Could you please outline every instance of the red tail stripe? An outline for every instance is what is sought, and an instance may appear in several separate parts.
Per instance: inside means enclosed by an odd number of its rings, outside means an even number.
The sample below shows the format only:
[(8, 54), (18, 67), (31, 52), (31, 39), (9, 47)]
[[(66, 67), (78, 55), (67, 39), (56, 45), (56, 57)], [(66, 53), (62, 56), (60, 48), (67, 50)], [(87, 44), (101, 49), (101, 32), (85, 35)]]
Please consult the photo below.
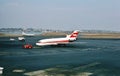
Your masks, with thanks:
[(74, 32), (73, 35), (72, 33), (70, 37), (77, 37), (78, 33), (79, 32)]

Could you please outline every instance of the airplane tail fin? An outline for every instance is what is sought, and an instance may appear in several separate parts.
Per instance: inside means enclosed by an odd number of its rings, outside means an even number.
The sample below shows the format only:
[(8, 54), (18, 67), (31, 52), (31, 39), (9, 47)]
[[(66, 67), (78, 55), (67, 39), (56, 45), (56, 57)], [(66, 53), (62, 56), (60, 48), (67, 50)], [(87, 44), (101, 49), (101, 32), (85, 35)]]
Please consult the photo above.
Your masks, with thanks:
[(70, 41), (73, 41), (77, 39), (79, 32), (80, 31), (77, 30), (73, 31), (73, 33), (69, 35), (67, 35), (67, 39), (68, 37)]
[(22, 31), (22, 35), (25, 35), (25, 33), (26, 32)]

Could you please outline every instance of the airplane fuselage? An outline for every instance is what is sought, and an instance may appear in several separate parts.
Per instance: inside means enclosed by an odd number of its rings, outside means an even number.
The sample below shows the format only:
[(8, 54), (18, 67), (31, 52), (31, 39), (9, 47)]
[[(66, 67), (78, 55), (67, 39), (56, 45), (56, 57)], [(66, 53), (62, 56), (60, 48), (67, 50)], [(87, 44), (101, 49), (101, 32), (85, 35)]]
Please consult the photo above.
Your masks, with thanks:
[(68, 35), (64, 38), (56, 38), (44, 39), (40, 40), (35, 44), (38, 46), (52, 45), (64, 45), (76, 40), (78, 35), (78, 30), (75, 30), (72, 34)]
[(39, 46), (49, 45), (53, 45), (64, 44), (68, 44), (69, 43), (69, 39), (65, 38), (53, 38), (49, 39), (44, 39), (37, 41), (39, 42), (35, 44)]

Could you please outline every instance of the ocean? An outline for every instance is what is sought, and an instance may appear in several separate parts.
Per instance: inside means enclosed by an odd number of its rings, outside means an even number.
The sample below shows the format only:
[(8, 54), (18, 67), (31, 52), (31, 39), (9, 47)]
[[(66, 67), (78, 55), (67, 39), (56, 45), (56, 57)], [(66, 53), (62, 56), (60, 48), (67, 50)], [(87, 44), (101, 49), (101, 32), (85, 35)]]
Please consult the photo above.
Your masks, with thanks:
[[(46, 73), (49, 75), (47, 76), (57, 76), (58, 74), (64, 76), (77, 76), (78, 74), (82, 76), (120, 76), (120, 40), (110, 39), (106, 40), (102, 39), (84, 39), (78, 38), (78, 40), (69, 44), (65, 46), (51, 46), (39, 47), (35, 45), (36, 42), (41, 39), (46, 37), (25, 37), (26, 41), (25, 42), (21, 42), (16, 39), (15, 41), (10, 41), (9, 38), (4, 37), (1, 37), (0, 40), (0, 67), (4, 67), (3, 73), (2, 76), (33, 76), (32, 74), (34, 74), (30, 72), (47, 71), (44, 73), (37, 73), (39, 74), (37, 75), (33, 75), (36, 76), (43, 74), (45, 76), (44, 74)], [(33, 49), (26, 49), (22, 48), (23, 45), (28, 43), (33, 45)], [(83, 75), (81, 74), (85, 74), (86, 73), (90, 75)]]

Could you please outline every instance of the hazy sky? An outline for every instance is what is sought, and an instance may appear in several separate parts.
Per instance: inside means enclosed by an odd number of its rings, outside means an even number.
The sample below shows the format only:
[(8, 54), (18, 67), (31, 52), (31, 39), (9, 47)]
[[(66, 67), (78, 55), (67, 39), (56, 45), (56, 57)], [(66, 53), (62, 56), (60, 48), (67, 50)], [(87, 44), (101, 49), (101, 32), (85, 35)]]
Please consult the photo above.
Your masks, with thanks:
[(111, 30), (116, 31), (114, 30), (120, 31), (120, 0), (0, 0), (0, 28), (5, 27), (18, 27), (27, 28), (31, 27), (35, 28), (39, 28), (58, 29), (62, 29), (66, 30), (71, 29), (71, 30), (78, 29), (82, 30), (84, 29), (88, 29), (107, 30)]

